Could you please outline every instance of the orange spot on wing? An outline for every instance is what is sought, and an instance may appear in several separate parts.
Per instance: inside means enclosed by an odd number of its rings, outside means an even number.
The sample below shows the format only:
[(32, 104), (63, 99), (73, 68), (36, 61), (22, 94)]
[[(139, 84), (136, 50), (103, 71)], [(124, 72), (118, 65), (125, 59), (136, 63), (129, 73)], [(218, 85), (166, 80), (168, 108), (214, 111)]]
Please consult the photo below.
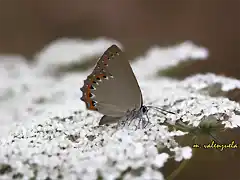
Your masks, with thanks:
[[(91, 91), (91, 87), (93, 83), (93, 79), (90, 81), (92, 82), (87, 85), (86, 96), (85, 98), (87, 103), (89, 104), (88, 109), (93, 110), (97, 110), (97, 108), (93, 106), (92, 100), (90, 96)], [(97, 78), (101, 78), (105, 75), (104, 74), (100, 74), (95, 77)]]
[(98, 110), (93, 106), (92, 102), (92, 98), (91, 100), (90, 95), (91, 91), (90, 93), (90, 88), (92, 84), (88, 84), (87, 87), (88, 85), (86, 92), (86, 102), (89, 103), (90, 106), (87, 107), (88, 109), (93, 110)]

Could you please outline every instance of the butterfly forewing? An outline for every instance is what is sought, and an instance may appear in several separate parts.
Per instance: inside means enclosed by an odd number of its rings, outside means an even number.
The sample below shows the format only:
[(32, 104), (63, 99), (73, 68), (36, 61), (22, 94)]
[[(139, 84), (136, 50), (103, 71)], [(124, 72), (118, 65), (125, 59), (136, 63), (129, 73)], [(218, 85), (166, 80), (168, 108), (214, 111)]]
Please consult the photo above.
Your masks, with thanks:
[(84, 86), (81, 88), (83, 95), (81, 99), (85, 102), (88, 109), (97, 111), (105, 115), (115, 117), (120, 117), (124, 115), (128, 110), (137, 109), (141, 108), (142, 102), (142, 96), (141, 91), (138, 84), (131, 67), (123, 52), (115, 45), (113, 45), (106, 50), (102, 56), (98, 61), (93, 71), (87, 78), (84, 82)]

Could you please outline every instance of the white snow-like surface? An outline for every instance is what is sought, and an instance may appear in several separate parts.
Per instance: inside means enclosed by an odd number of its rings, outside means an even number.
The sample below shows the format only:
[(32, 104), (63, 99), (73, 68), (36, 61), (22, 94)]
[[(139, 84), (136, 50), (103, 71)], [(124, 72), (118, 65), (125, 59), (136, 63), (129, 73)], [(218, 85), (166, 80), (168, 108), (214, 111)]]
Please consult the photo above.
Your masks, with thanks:
[[(159, 116), (153, 110), (149, 114), (151, 123), (144, 129), (136, 129), (129, 126), (118, 129), (113, 125), (99, 127), (98, 123), (101, 115), (95, 112), (87, 111), (84, 103), (80, 101), (81, 93), (80, 88), (89, 71), (76, 73), (67, 73), (60, 77), (48, 76), (43, 74), (51, 68), (81, 60), (95, 53), (100, 55), (108, 46), (116, 42), (102, 39), (90, 42), (75, 40), (62, 39), (46, 48), (36, 56), (37, 63), (29, 66), (22, 57), (14, 56), (1, 56), (0, 73), (0, 130), (1, 134), (0, 145), (0, 179), (11, 179), (15, 177), (26, 179), (33, 177), (37, 179), (44, 179), (48, 178), (55, 179), (76, 179), (80, 177), (87, 180), (96, 179), (100, 176), (108, 180), (112, 180), (120, 177), (125, 180), (144, 180), (164, 179), (163, 175), (159, 169), (171, 158), (180, 161), (191, 158), (192, 152), (190, 147), (182, 147), (174, 140), (174, 136), (182, 136), (186, 134), (181, 131), (169, 131), (167, 126), (160, 124), (165, 121), (174, 124), (181, 117), (182, 121), (192, 126), (198, 126), (202, 119), (209, 116), (220, 116), (219, 120), (227, 129), (240, 126), (240, 105), (223, 97), (212, 97), (201, 94), (196, 90), (218, 82), (228, 87), (239, 87), (239, 81), (210, 74), (193, 76), (182, 81), (154, 77), (154, 73), (159, 69), (168, 67), (188, 58), (197, 59), (203, 59), (208, 55), (207, 50), (202, 47), (198, 47), (191, 42), (187, 42), (167, 48), (155, 48), (149, 51), (145, 57), (132, 64), (142, 90), (145, 104), (152, 104), (159, 107), (165, 106), (168, 110), (178, 113)], [(161, 152), (166, 146), (172, 153)]]

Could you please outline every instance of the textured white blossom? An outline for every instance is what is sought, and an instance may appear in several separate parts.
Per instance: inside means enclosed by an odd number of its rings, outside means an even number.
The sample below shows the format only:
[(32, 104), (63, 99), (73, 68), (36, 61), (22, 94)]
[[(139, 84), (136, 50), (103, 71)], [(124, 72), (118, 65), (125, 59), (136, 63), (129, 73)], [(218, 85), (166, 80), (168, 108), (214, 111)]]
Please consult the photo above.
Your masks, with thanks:
[(183, 81), (179, 81), (166, 78), (147, 78), (147, 73), (153, 74), (160, 68), (164, 68), (189, 58), (196, 59), (204, 59), (208, 53), (205, 48), (198, 47), (189, 41), (173, 47), (163, 48), (153, 48), (147, 53), (146, 57), (132, 64), (141, 88), (145, 104), (164, 108), (176, 114), (162, 114), (154, 108), (149, 111), (150, 124), (145, 128), (136, 130), (134, 125), (118, 128), (114, 125), (106, 126), (97, 126), (101, 115), (96, 112), (87, 111), (84, 103), (80, 101), (81, 93), (79, 89), (89, 72), (67, 73), (59, 77), (44, 74), (51, 67), (55, 68), (58, 66), (80, 61), (89, 56), (102, 53), (114, 41), (98, 40), (94, 42), (63, 40), (46, 48), (36, 55), (37, 64), (28, 65), (21, 57), (12, 57), (13, 61), (7, 61), (12, 56), (1, 56), (0, 73), (0, 137), (0, 179), (70, 179), (74, 180), (79, 178), (89, 180), (101, 179), (112, 180), (119, 178), (126, 180), (160, 180), (164, 179), (161, 169), (169, 159), (173, 158), (177, 161), (191, 158), (192, 152), (191, 147), (181, 147), (175, 140), (175, 136), (183, 136), (187, 133), (179, 130), (170, 130), (166, 124), (177, 125), (180, 118), (182, 123), (192, 127), (219, 122), (226, 128), (234, 128), (240, 125), (239, 115), (240, 109), (239, 104), (223, 97), (212, 97), (208, 95), (199, 93), (199, 89), (207, 87), (214, 83), (221, 83), (225, 90), (234, 87), (238, 87), (238, 81), (210, 74), (194, 76)]
[[(187, 87), (191, 87), (197, 90), (208, 87), (209, 86), (217, 83), (221, 84), (221, 87), (220, 87), (222, 91), (228, 91), (236, 88), (240, 88), (240, 80), (234, 79), (229, 77), (219, 76), (221, 75), (217, 75), (210, 73), (206, 73), (208, 74), (201, 74), (192, 76), (185, 79), (185, 81), (183, 81), (183, 84)], [(197, 82), (199, 83), (194, 83)]]
[(159, 69), (164, 69), (170, 66), (176, 65), (177, 64), (182, 61), (185, 61), (186, 59), (199, 60), (203, 60), (207, 58), (208, 54), (208, 50), (206, 48), (195, 46), (191, 41), (187, 41), (185, 42), (174, 46), (168, 47), (163, 47), (155, 46), (150, 49), (146, 54), (146, 55), (142, 57), (139, 57), (135, 60), (138, 62), (134, 63), (133, 69), (136, 74), (137, 78), (144, 78), (154, 76)]
[(192, 149), (189, 147), (177, 147), (172, 150), (176, 153), (175, 159), (176, 161), (180, 161), (184, 159), (190, 159), (192, 155)]
[(155, 159), (155, 165), (159, 168), (163, 167), (164, 163), (166, 162), (169, 157), (169, 155), (165, 153), (160, 153), (162, 154), (158, 154)]

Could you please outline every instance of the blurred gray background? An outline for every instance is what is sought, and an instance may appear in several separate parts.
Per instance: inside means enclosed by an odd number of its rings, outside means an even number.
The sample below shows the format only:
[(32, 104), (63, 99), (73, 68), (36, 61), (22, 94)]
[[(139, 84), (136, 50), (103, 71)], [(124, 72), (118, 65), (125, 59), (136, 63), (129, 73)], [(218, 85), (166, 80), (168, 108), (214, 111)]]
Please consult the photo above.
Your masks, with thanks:
[(210, 51), (210, 56), (208, 61), (201, 61), (188, 65), (179, 76), (185, 76), (197, 72), (212, 72), (240, 78), (240, 65), (239, 61), (240, 55), (240, 0), (153, 0), (149, 1), (139, 0), (123, 0), (119, 1), (105, 0), (100, 1), (94, 0), (85, 1), (77, 0), (0, 0), (0, 53), (19, 53), (24, 55), (30, 59), (34, 53), (40, 50), (48, 43), (60, 37), (75, 37), (87, 39), (91, 39), (101, 36), (105, 36), (113, 38), (121, 42), (128, 51), (128, 55), (131, 57), (142, 54), (148, 47), (154, 44), (165, 45), (170, 45), (187, 40), (191, 40), (195, 43), (207, 47)]

